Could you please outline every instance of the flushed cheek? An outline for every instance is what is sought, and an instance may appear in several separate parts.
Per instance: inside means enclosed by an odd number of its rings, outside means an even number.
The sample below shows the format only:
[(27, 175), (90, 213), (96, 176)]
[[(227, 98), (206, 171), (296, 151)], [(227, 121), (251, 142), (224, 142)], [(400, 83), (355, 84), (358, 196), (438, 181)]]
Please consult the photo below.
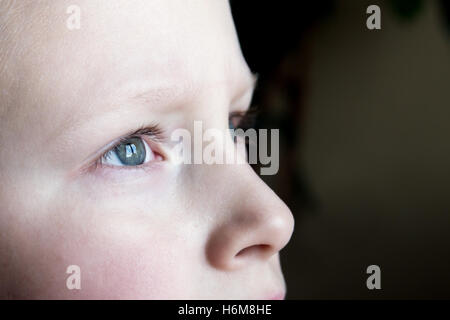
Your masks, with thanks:
[[(93, 230), (87, 230), (63, 228), (61, 233), (48, 237), (43, 241), (39, 242), (39, 238), (29, 239), (34, 241), (33, 255), (23, 255), (22, 265), (28, 265), (33, 267), (23, 271), (30, 280), (31, 290), (23, 292), (32, 298), (81, 299), (152, 299), (185, 297), (192, 295), (187, 290), (194, 287), (186, 282), (193, 266), (188, 265), (189, 261), (193, 261), (188, 249), (175, 251), (174, 248), (182, 248), (182, 244), (167, 231), (167, 236), (160, 236), (164, 228), (153, 229), (121, 222), (124, 228), (119, 231), (119, 227), (106, 224)], [(69, 289), (67, 284), (68, 279), (79, 281), (81, 289)], [(79, 266), (80, 273), (72, 270), (71, 274), (66, 273), (68, 266)]]
[(150, 299), (173, 298), (181, 296), (189, 296), (189, 292), (184, 291), (189, 287), (183, 280), (188, 278), (184, 272), (190, 268), (178, 268), (182, 261), (190, 261), (182, 256), (172, 254), (169, 247), (140, 244), (131, 244), (126, 242), (119, 244), (115, 240), (101, 244), (95, 244), (80, 252), (76, 252), (71, 260), (75, 260), (74, 264), (79, 264), (82, 273), (81, 290), (68, 292), (69, 296), (76, 296), (80, 295), (87, 298), (112, 299)]
[(189, 243), (194, 243), (188, 239), (183, 219), (174, 208), (168, 208), (144, 202), (143, 199), (135, 198), (136, 203), (147, 205), (132, 208), (127, 212), (127, 200), (124, 206), (117, 204), (122, 210), (115, 212), (102, 212), (97, 209), (88, 223), (84, 223), (79, 227), (83, 232), (79, 235), (81, 243), (79, 257), (86, 265), (85, 289), (95, 295), (119, 298), (169, 298), (179, 294), (183, 296), (188, 296), (187, 288), (193, 288), (184, 280), (190, 278), (189, 273), (197, 260), (193, 258), (196, 251), (195, 247), (190, 247)]
[[(161, 168), (142, 178), (142, 172), (120, 173), (109, 173), (107, 177), (97, 175), (81, 179), (67, 194), (73, 195), (69, 200), (54, 207), (55, 211), (62, 213), (53, 225), (64, 226), (65, 232), (59, 232), (59, 239), (54, 239), (60, 255), (64, 256), (65, 265), (77, 265), (82, 269), (82, 289), (66, 291), (67, 297), (72, 297), (136, 299), (169, 298), (188, 296), (190, 285), (186, 285), (190, 268), (186, 263), (194, 263), (192, 256), (195, 250), (186, 246), (187, 241), (182, 217), (184, 213), (172, 207), (175, 185), (172, 180), (173, 176), (167, 173), (167, 168)], [(134, 179), (132, 175), (137, 175), (140, 179)], [(47, 226), (52, 229), (52, 223)]]
[[(198, 269), (198, 259), (194, 258), (199, 250), (195, 248), (196, 239), (187, 239), (188, 224), (183, 221), (184, 212), (180, 212), (174, 208), (166, 208), (136, 196), (112, 200), (107, 206), (101, 202), (96, 204), (74, 197), (61, 199), (65, 200), (34, 213), (34, 219), (28, 223), (19, 221), (9, 229), (18, 231), (10, 236), (11, 240), (10, 247), (14, 250), (11, 272), (14, 276), (11, 286), (12, 295), (20, 298), (83, 299), (135, 299), (176, 298), (192, 296), (193, 285), (186, 281), (191, 281), (193, 270)], [(76, 289), (68, 290), (67, 279), (75, 274), (66, 273), (68, 267), (74, 265), (80, 268), (80, 290)]]

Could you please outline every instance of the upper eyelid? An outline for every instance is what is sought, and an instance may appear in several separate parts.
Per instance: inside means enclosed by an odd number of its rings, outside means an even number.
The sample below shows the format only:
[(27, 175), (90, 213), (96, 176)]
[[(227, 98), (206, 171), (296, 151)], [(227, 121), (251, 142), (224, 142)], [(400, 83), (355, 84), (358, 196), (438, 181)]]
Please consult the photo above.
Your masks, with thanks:
[(238, 118), (240, 118), (240, 124), (245, 121), (244, 125), (246, 124), (250, 126), (253, 126), (259, 113), (259, 110), (255, 107), (254, 106), (245, 111), (237, 111), (230, 113), (229, 119)]
[(239, 117), (256, 116), (259, 112), (259, 110), (254, 106), (251, 107), (244, 111), (236, 111), (230, 112), (230, 117)]
[(254, 94), (258, 87), (258, 84), (259, 76), (257, 73), (253, 73), (249, 72), (247, 76), (247, 80), (245, 84), (241, 87), (239, 91), (231, 101), (232, 106), (233, 105), (240, 103), (238, 102), (244, 100), (246, 105), (250, 104), (252, 98)]
[(120, 140), (124, 140), (129, 139), (133, 137), (148, 136), (158, 141), (160, 141), (164, 140), (164, 132), (160, 126), (156, 124), (157, 125), (143, 126), (137, 130), (121, 138), (120, 139)]
[(146, 136), (150, 137), (153, 141), (158, 142), (164, 142), (165, 140), (164, 132), (159, 125), (151, 125), (149, 126), (143, 126), (133, 132), (123, 136), (110, 143), (105, 149), (108, 149), (104, 152), (107, 152), (112, 149), (132, 138), (141, 138), (142, 136)]

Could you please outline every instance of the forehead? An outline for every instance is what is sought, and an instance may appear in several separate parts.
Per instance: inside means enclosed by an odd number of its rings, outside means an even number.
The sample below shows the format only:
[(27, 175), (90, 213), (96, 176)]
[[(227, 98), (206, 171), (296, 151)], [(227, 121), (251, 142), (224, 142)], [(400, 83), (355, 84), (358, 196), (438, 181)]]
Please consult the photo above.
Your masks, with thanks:
[(50, 109), (54, 118), (67, 118), (68, 113), (76, 113), (93, 102), (129, 91), (139, 95), (139, 89), (149, 85), (154, 89), (163, 88), (166, 92), (182, 92), (186, 87), (195, 90), (215, 85), (234, 86), (251, 81), (247, 68), (240, 51), (227, 0), (142, 0), (76, 1), (80, 11), (80, 29), (72, 30), (67, 29), (67, 9), (73, 2), (64, 0), (60, 1), (37, 1), (28, 7), (22, 7), (21, 19), (25, 19), (28, 27), (19, 34), (16, 45), (19, 54), (13, 56), (8, 70), (18, 78), (16, 89), (22, 91), (16, 105), (25, 105), (42, 110), (57, 105), (58, 109)]

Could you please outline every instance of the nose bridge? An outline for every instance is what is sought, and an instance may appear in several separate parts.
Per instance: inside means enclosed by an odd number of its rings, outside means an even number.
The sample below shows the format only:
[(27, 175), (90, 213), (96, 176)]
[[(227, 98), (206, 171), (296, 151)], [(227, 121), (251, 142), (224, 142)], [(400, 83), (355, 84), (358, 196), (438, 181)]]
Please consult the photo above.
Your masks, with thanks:
[(217, 174), (227, 176), (223, 190), (227, 190), (222, 196), (222, 205), (219, 221), (211, 232), (207, 243), (206, 252), (209, 261), (215, 268), (230, 270), (239, 268), (256, 261), (264, 262), (277, 253), (287, 244), (292, 234), (294, 223), (293, 217), (289, 209), (278, 197), (253, 171), (249, 165), (227, 165), (213, 167), (211, 170), (217, 170)]

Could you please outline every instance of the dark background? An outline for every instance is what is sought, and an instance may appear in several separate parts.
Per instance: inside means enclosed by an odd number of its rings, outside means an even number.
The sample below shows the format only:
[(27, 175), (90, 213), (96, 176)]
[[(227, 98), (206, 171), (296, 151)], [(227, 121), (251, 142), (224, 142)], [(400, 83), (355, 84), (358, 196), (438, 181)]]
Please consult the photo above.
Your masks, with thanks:
[[(231, 0), (233, 13), (243, 52), (251, 69), (259, 75), (259, 84), (252, 103), (261, 110), (256, 127), (279, 128), (281, 136), (280, 169), (278, 176), (263, 178), (291, 208), (296, 219), (296, 226), (291, 242), (280, 254), (288, 287), (288, 299), (335, 299), (450, 298), (450, 37), (449, 0), (401, 0), (367, 1), (344, 0), (304, 1), (271, 1)], [(382, 30), (371, 31), (366, 28), (366, 7), (375, 3), (381, 7)], [(381, 290), (368, 290), (366, 286), (366, 268), (373, 263), (381, 267)]]

